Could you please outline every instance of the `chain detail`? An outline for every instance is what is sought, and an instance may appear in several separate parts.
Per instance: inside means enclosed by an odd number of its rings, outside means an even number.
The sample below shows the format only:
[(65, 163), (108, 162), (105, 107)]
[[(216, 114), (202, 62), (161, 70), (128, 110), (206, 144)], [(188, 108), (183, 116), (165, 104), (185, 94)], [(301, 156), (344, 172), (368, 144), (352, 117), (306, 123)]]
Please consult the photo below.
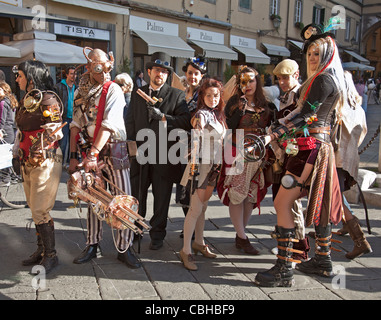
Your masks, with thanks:
[(376, 131), (374, 135), (370, 140), (366, 146), (360, 151), (357, 153), (360, 155), (371, 146), (379, 134), (380, 132), (380, 125), (379, 125), (377, 130)]

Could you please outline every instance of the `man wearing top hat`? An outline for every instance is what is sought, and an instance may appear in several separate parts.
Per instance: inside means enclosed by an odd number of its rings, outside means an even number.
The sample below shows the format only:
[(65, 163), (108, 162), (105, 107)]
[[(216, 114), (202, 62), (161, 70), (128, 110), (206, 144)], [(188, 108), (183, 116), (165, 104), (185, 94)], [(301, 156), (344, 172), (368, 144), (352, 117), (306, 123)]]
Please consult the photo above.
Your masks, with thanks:
[[(147, 147), (147, 138), (143, 141), (136, 141), (138, 148), (145, 144), (144, 152), (151, 152), (155, 150), (155, 158), (149, 157), (148, 163), (139, 163), (139, 157), (131, 163), (131, 181), (132, 193), (139, 201), (139, 213), (145, 218), (148, 188), (151, 184), (154, 199), (153, 210), (153, 215), (150, 221), (151, 228), (150, 233), (151, 240), (150, 249), (156, 250), (162, 247), (165, 236), (168, 213), (173, 184), (180, 181), (182, 173), (180, 163), (173, 164), (168, 161), (168, 151), (176, 141), (168, 141), (168, 134), (174, 129), (181, 129), (190, 130), (190, 114), (186, 104), (184, 92), (165, 83), (173, 70), (170, 64), (170, 56), (162, 52), (156, 52), (151, 56), (151, 61), (146, 64), (146, 70), (150, 79), (149, 83), (140, 89), (150, 97), (156, 97), (158, 102), (152, 106), (148, 106), (146, 101), (135, 90), (132, 94), (131, 100), (126, 119), (127, 136), (129, 140), (137, 140), (137, 136), (145, 136), (145, 133), (154, 132), (156, 145)], [(163, 152), (163, 148), (167, 156), (163, 164), (162, 154), (159, 162), (159, 153)], [(167, 135), (163, 137), (163, 128), (165, 128)], [(142, 151), (138, 149), (138, 155)]]

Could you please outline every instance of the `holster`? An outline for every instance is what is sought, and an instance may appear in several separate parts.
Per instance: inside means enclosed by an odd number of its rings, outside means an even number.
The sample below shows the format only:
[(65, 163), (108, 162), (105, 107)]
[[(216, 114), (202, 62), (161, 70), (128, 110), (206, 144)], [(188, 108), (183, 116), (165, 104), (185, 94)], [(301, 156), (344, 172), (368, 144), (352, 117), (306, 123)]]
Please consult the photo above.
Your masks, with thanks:
[(137, 152), (136, 141), (117, 141), (115, 142), (108, 142), (105, 146), (102, 151), (103, 156), (109, 157), (112, 165), (115, 170), (120, 170), (125, 169), (130, 167), (129, 157), (135, 157)]

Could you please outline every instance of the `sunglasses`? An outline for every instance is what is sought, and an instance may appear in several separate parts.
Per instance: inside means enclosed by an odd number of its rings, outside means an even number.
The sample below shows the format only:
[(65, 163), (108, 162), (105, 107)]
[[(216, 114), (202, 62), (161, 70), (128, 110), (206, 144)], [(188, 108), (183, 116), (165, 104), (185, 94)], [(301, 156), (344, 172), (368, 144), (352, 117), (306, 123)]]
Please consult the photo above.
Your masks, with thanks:
[(162, 65), (166, 67), (170, 67), (170, 62), (166, 61), (162, 61), (159, 59), (158, 59), (154, 61), (154, 63)]

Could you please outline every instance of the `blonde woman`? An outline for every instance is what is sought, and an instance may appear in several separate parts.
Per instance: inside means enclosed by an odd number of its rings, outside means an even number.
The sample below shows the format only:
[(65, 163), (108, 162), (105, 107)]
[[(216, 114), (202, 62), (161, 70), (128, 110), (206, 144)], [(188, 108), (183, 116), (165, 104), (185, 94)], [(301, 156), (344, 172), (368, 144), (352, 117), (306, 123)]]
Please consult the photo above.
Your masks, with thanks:
[(293, 253), (298, 251), (292, 248), (295, 241), (295, 226), (292, 211), (294, 201), (308, 193), (308, 200), (306, 218), (306, 226), (314, 224), (316, 235), (316, 246), (315, 256), (309, 260), (296, 265), (297, 269), (305, 273), (322, 275), (328, 277), (332, 275), (332, 265), (330, 253), (331, 223), (337, 224), (340, 220), (343, 212), (339, 184), (336, 171), (333, 148), (330, 135), (336, 112), (340, 112), (343, 102), (346, 98), (346, 92), (340, 89), (345, 87), (344, 72), (341, 63), (337, 46), (331, 35), (327, 33), (319, 33), (318, 27), (309, 24), (302, 32), (304, 36), (308, 78), (302, 85), (298, 102), (297, 113), (283, 126), (276, 127), (267, 138), (272, 139), (285, 137), (286, 152), (292, 152), (293, 156), (289, 157), (285, 167), (287, 171), (282, 180), (281, 185), (274, 201), (274, 205), (277, 215), (276, 233), (278, 244), (278, 258), (275, 265), (270, 269), (257, 274), (255, 281), (259, 286), (281, 286), (288, 287), (293, 285), (294, 281), (293, 277), (292, 262), (300, 263), (291, 258)]

